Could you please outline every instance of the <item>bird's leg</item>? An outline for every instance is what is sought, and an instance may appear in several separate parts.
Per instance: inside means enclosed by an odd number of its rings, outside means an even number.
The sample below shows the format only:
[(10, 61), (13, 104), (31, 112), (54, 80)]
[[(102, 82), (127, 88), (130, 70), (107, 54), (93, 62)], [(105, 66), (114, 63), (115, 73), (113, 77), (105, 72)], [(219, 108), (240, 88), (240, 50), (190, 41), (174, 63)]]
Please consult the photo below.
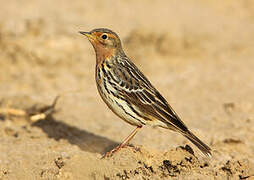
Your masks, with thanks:
[(109, 157), (113, 155), (113, 153), (117, 152), (118, 151), (122, 148), (126, 146), (129, 142), (135, 135), (138, 131), (138, 130), (142, 128), (142, 126), (137, 126), (128, 137), (125, 138), (121, 144), (110, 151), (104, 154), (102, 158), (107, 157)]

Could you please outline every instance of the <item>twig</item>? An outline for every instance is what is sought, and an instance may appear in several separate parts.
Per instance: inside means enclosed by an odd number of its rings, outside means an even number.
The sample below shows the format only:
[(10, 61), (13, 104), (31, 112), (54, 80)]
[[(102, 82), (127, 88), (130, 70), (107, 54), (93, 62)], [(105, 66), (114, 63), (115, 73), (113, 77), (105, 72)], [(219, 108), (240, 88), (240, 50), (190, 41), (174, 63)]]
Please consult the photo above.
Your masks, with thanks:
[(57, 96), (56, 96), (53, 102), (50, 106), (45, 106), (39, 109), (32, 113), (29, 113), (29, 110), (25, 110), (12, 108), (0, 108), (0, 114), (7, 115), (26, 117), (27, 116), (33, 122), (35, 122), (39, 120), (44, 119), (49, 115), (53, 113), (54, 113), (56, 104), (58, 100), (60, 97), (60, 95), (59, 95)]

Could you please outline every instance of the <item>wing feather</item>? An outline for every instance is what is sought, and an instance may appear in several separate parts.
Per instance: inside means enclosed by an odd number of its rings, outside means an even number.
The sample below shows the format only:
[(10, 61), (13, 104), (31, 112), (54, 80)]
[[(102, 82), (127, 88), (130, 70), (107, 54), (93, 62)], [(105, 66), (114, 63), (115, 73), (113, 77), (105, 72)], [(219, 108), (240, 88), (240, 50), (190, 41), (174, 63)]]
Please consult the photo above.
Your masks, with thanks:
[(112, 66), (113, 70), (110, 75), (113, 82), (118, 85), (118, 89), (119, 95), (126, 99), (129, 103), (134, 105), (139, 108), (139, 111), (144, 113), (147, 117), (147, 120), (151, 116), (159, 120), (172, 127), (172, 128), (181, 132), (184, 132), (188, 130), (185, 124), (181, 120), (175, 112), (169, 105), (165, 99), (162, 96), (153, 86), (149, 81), (137, 67), (126, 57), (123, 59), (121, 56), (121, 60), (116, 60), (117, 66)]

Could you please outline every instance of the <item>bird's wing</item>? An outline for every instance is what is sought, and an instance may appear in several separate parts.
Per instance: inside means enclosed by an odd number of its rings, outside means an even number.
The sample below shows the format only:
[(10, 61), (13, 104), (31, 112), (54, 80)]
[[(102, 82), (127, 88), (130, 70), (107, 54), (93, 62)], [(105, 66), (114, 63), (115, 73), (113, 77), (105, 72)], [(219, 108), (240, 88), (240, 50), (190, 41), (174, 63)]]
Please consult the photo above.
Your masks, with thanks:
[(134, 104), (140, 111), (161, 121), (178, 131), (183, 132), (187, 131), (187, 127), (185, 125), (163, 97), (153, 86), (149, 81), (143, 74), (132, 62), (127, 59), (123, 61), (118, 62), (117, 66), (111, 67), (113, 68), (110, 74), (111, 78), (117, 85), (119, 93), (122, 97), (129, 101), (130, 104)]

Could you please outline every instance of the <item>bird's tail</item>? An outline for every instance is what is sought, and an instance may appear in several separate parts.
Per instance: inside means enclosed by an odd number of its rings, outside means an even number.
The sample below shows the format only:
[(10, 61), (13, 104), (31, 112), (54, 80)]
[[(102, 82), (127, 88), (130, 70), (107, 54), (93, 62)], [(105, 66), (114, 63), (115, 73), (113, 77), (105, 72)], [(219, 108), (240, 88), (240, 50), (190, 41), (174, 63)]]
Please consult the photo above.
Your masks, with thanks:
[(182, 134), (188, 139), (201, 150), (203, 154), (209, 157), (213, 156), (212, 155), (211, 152), (211, 148), (209, 147), (205, 144), (197, 137), (191, 132), (189, 131), (185, 132)]

